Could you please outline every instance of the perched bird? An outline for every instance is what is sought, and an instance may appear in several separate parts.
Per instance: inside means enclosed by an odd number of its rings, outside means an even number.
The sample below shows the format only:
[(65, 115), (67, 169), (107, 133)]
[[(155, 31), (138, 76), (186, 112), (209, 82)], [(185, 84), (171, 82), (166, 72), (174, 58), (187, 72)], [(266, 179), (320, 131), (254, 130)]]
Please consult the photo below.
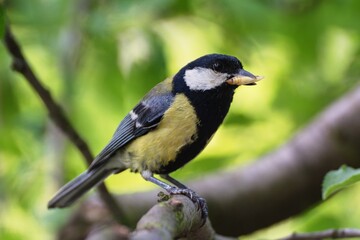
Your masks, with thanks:
[[(191, 190), (168, 175), (183, 166), (198, 155), (207, 145), (227, 114), (236, 88), (241, 85), (254, 85), (263, 77), (256, 76), (244, 70), (242, 64), (236, 57), (219, 54), (210, 54), (201, 57), (187, 64), (173, 77), (165, 80), (154, 87), (125, 117), (119, 125), (108, 145), (99, 153), (86, 171), (60, 189), (48, 204), (48, 208), (60, 208), (68, 206), (80, 197), (91, 188), (102, 181), (111, 174), (116, 174), (128, 169), (134, 172), (139, 172), (145, 180), (153, 182), (171, 194), (184, 194), (199, 204), (203, 211), (203, 215), (207, 215), (206, 203)], [(153, 176), (153, 174), (158, 174), (164, 179), (173, 184), (173, 186)]]

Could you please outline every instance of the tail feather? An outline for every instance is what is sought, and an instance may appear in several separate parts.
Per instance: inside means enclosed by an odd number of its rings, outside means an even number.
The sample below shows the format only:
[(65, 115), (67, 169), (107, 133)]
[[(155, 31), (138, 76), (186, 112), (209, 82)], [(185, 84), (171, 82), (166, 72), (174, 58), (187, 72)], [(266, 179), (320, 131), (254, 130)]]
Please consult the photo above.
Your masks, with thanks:
[(101, 183), (105, 178), (114, 173), (115, 169), (108, 169), (101, 167), (90, 171), (86, 171), (68, 183), (59, 190), (54, 197), (50, 200), (48, 204), (48, 208), (61, 208), (66, 207), (70, 205), (97, 184)]

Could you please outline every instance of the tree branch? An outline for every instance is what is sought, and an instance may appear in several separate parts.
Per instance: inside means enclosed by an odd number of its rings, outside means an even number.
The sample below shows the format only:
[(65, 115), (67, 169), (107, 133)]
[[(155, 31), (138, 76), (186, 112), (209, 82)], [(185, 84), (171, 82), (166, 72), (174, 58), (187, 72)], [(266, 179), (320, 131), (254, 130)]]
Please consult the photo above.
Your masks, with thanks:
[[(214, 236), (214, 232), (208, 220), (201, 228), (202, 222), (201, 213), (190, 199), (185, 196), (177, 195), (171, 197), (168, 201), (157, 204), (148, 211), (140, 220), (137, 225), (135, 232), (132, 233), (131, 238), (134, 239), (177, 239), (181, 237), (185, 237), (188, 239), (212, 239)], [(199, 238), (194, 238), (196, 236)]]
[[(50, 93), (41, 83), (32, 70), (21, 50), (20, 46), (10, 30), (10, 26), (7, 24), (5, 28), (4, 43), (13, 60), (12, 65), (13, 70), (21, 74), (27, 81), (41, 99), (48, 111), (50, 117), (53, 121), (71, 141), (81, 153), (88, 164), (92, 163), (93, 156), (88, 146), (72, 126), (70, 122), (65, 115), (61, 106), (55, 101)], [(101, 198), (109, 209), (110, 212), (119, 223), (121, 222), (121, 217), (124, 216), (122, 209), (108, 191), (105, 185), (101, 184), (98, 188)]]
[(332, 239), (355, 238), (355, 237), (359, 238), (360, 236), (360, 230), (358, 229), (351, 229), (345, 228), (347, 229), (331, 229), (317, 232), (305, 233), (294, 233), (289, 236), (279, 239), (282, 240), (313, 240)]
[[(337, 168), (344, 164), (355, 167), (360, 167), (359, 157), (360, 153), (360, 87), (356, 87), (321, 113), (316, 119), (296, 135), (290, 141), (271, 153), (255, 161), (249, 166), (235, 169), (231, 171), (220, 171), (193, 182), (187, 185), (206, 199), (209, 209), (209, 217), (216, 232), (227, 235), (236, 236), (249, 233), (299, 213), (321, 201), (321, 186), (324, 175), (329, 171)], [(157, 191), (122, 195), (117, 199), (124, 208), (126, 216), (131, 216), (131, 223), (135, 225), (137, 220), (153, 205)], [(92, 201), (88, 201), (83, 204), (88, 204)]]
[[(205, 224), (201, 218), (201, 212), (197, 207), (188, 197), (181, 195), (175, 195), (166, 200), (161, 200), (161, 202), (155, 205), (145, 214), (142, 217), (138, 223), (135, 231), (130, 234), (122, 229), (121, 231), (110, 224), (100, 229), (96, 227), (88, 234), (86, 239), (124, 239), (141, 240), (164, 239), (162, 240), (181, 239), (193, 240), (200, 239), (229, 240), (235, 240), (235, 238), (229, 238), (218, 235), (216, 235), (208, 218)], [(96, 208), (96, 215), (103, 219), (96, 223), (106, 222), (106, 215), (100, 208)], [(68, 239), (67, 237), (71, 234), (83, 232), (73, 230), (64, 235), (60, 235), (58, 239)], [(71, 235), (71, 239), (84, 239), (84, 237)], [(89, 221), (90, 217), (85, 214), (88, 220), (82, 219), (81, 222)], [(87, 211), (82, 208), (83, 213)], [(170, 196), (165, 195), (165, 199)], [(77, 222), (74, 218), (72, 221)]]

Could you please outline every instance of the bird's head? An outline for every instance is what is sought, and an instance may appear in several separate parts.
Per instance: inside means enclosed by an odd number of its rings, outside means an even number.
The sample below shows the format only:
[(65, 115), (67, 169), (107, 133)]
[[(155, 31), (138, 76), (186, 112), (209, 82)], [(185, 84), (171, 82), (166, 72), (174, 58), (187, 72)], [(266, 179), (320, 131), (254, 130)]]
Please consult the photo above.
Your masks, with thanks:
[(244, 70), (242, 64), (236, 57), (220, 54), (210, 54), (201, 57), (191, 62), (181, 69), (174, 77), (174, 89), (180, 91), (188, 90), (193, 91), (206, 91), (215, 89), (221, 86), (225, 86), (234, 89), (241, 85), (255, 85), (257, 81), (261, 80), (264, 77), (256, 76)]

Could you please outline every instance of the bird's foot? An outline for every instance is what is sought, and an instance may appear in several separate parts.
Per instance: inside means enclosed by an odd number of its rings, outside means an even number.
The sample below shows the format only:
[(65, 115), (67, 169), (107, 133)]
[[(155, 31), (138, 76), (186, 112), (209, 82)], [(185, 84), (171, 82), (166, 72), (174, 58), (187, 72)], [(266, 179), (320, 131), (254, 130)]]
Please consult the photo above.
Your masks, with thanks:
[(169, 200), (170, 199), (170, 195), (168, 195), (165, 193), (161, 191), (157, 194), (158, 198), (158, 202), (164, 202)]
[(204, 225), (208, 216), (208, 209), (207, 204), (204, 198), (200, 197), (196, 192), (190, 189), (186, 188), (181, 188), (173, 187), (168, 191), (170, 195), (184, 195), (188, 197), (192, 202), (196, 204), (198, 208), (197, 210), (201, 210), (201, 217), (203, 221), (203, 224), (201, 225)]

